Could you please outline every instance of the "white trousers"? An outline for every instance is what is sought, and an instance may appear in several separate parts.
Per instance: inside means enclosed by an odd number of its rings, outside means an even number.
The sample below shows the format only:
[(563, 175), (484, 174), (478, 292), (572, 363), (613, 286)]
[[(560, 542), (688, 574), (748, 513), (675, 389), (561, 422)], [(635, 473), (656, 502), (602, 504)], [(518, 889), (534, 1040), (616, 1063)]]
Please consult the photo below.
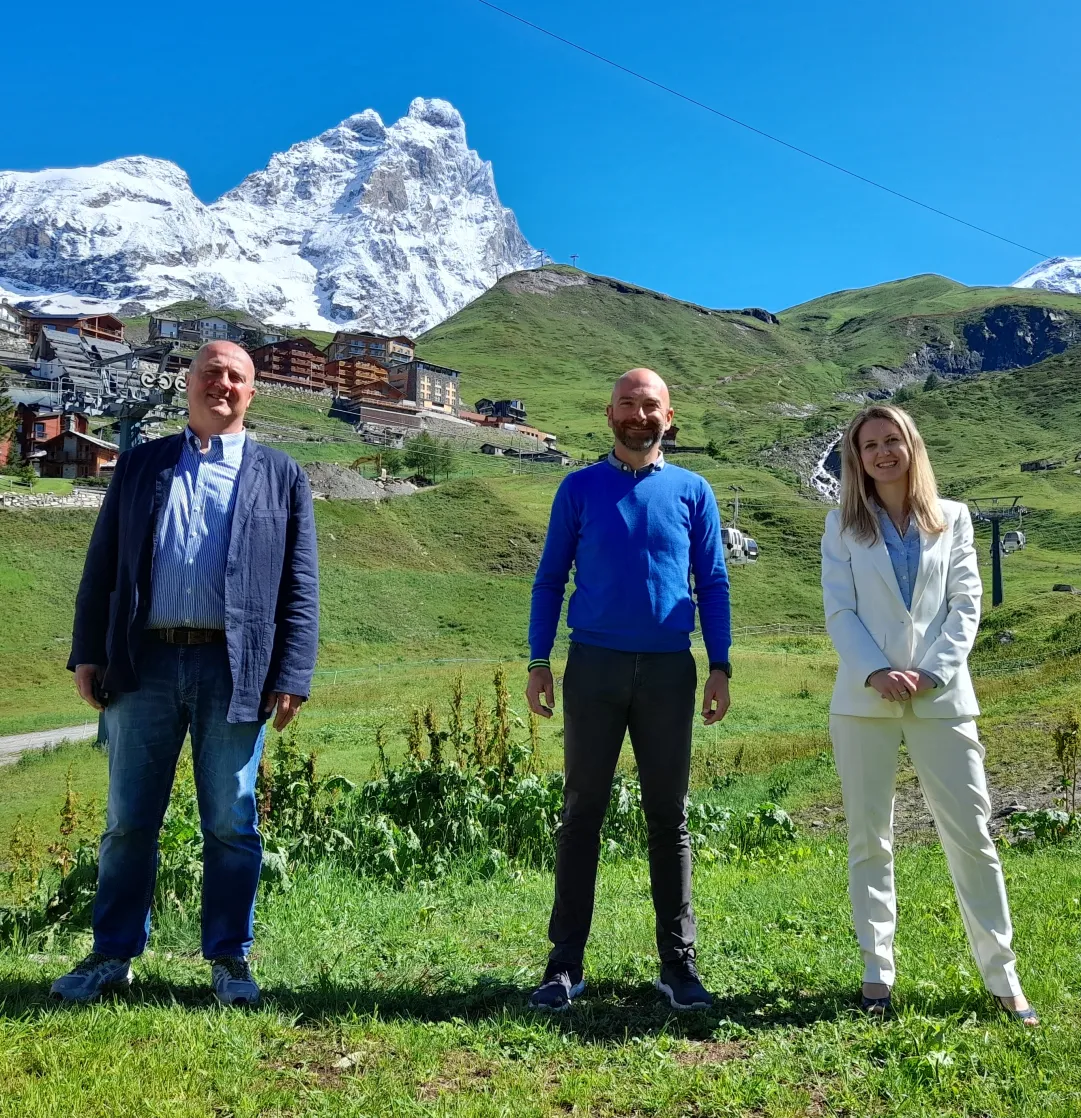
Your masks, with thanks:
[(906, 708), (902, 718), (871, 718), (831, 715), (830, 732), (841, 782), (848, 832), (849, 887), (856, 933), (864, 963), (864, 981), (893, 985), (896, 975), (893, 950), (896, 921), (893, 844), (894, 794), (899, 745), (904, 741), (931, 811), (948, 862), (969, 944), (986, 986), (993, 995), (1008, 996), (1021, 993), (1011, 946), (1012, 929), (1000, 860), (988, 830), (991, 808), (983, 765), (984, 752), (973, 719), (917, 718)]

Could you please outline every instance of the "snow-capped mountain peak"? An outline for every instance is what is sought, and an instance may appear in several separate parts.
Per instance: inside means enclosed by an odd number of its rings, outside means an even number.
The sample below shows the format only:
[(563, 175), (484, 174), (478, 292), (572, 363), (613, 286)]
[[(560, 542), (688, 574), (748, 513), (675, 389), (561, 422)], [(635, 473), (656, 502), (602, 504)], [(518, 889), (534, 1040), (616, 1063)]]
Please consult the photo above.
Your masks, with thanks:
[(1031, 269), (1014, 282), (1013, 286), (1021, 288), (1034, 288), (1070, 294), (1081, 294), (1081, 257), (1053, 257)]
[(404, 117), (389, 126), (370, 108), (279, 154), (209, 206), (198, 200), (183, 169), (168, 161), (137, 155), (79, 169), (0, 173), (0, 287), (42, 309), (116, 309), (135, 301), (150, 309), (190, 296), (241, 309), (276, 323), (332, 329), (347, 325), (417, 333), (450, 315), (509, 272), (533, 263), (536, 255), (522, 236), (513, 213), (499, 203), (492, 167), (467, 146), (463, 116), (447, 101), (417, 98)]

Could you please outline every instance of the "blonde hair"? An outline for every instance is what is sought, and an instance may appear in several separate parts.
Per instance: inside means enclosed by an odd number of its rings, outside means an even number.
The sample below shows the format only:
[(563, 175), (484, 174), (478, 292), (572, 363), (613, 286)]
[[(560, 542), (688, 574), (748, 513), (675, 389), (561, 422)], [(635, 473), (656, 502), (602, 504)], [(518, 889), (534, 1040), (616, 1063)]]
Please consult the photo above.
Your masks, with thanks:
[(881, 536), (875, 502), (875, 485), (864, 469), (860, 456), (859, 434), (862, 427), (868, 420), (885, 420), (894, 424), (899, 430), (909, 451), (908, 498), (910, 511), (923, 531), (933, 534), (941, 533), (947, 527), (941, 513), (935, 477), (924, 441), (911, 417), (897, 406), (875, 405), (864, 409), (851, 420), (841, 440), (841, 527), (863, 543), (877, 542)]

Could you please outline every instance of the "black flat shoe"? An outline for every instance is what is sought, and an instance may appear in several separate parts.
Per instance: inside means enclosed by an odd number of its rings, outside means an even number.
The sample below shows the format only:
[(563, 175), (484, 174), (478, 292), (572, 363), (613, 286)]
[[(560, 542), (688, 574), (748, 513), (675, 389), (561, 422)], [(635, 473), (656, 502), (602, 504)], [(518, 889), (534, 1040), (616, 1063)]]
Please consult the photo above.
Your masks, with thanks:
[(1040, 1026), (1040, 1019), (1038, 1013), (1031, 1005), (1024, 1010), (1014, 1009), (1006, 1005), (1000, 996), (994, 996), (995, 1002), (1002, 1011), (1018, 1023), (1028, 1028), (1035, 1028)]
[(890, 993), (883, 997), (873, 998), (866, 996), (861, 993), (861, 1011), (870, 1016), (884, 1018), (891, 1010), (892, 1006)]

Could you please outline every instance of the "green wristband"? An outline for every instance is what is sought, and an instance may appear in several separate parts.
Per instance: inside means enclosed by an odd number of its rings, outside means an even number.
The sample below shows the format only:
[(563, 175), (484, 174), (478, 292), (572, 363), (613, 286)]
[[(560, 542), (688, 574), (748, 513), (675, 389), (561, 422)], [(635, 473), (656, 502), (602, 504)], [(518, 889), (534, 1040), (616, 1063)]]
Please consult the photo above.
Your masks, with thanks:
[(548, 658), (537, 658), (530, 661), (527, 667), (527, 671), (531, 671), (535, 668), (541, 667), (550, 668), (550, 662)]

